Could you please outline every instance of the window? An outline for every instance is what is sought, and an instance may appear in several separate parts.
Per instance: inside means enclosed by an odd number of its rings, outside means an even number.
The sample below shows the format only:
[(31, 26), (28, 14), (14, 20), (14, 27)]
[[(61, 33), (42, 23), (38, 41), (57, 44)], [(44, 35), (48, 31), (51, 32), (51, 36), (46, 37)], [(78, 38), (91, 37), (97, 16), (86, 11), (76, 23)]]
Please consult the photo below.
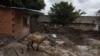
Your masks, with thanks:
[(27, 18), (25, 17), (23, 17), (23, 26), (27, 27), (28, 26), (27, 22)]

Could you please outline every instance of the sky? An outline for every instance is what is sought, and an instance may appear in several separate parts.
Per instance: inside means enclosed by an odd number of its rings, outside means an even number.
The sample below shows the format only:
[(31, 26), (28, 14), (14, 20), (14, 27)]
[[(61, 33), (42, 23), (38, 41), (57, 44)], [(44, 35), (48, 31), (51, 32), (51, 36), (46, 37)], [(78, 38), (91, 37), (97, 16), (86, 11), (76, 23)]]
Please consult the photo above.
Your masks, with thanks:
[(82, 16), (95, 16), (96, 12), (96, 11), (100, 9), (100, 0), (44, 0), (46, 4), (45, 8), (43, 8), (45, 9), (41, 11), (44, 12), (47, 16), (48, 12), (49, 10), (50, 12), (50, 6), (51, 8), (53, 4), (58, 3), (62, 1), (66, 1), (73, 4), (73, 5), (76, 9), (77, 10), (81, 9), (82, 11), (86, 12), (86, 14)]

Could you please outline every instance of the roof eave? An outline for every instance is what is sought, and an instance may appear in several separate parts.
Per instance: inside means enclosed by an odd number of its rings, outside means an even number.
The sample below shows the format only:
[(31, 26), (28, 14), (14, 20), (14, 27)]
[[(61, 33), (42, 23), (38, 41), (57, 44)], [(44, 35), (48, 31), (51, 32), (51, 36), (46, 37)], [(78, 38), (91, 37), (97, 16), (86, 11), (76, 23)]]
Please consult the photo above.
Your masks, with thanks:
[(40, 11), (31, 9), (30, 9), (17, 7), (12, 7), (1, 5), (0, 6), (2, 8), (9, 8), (19, 10), (19, 11), (27, 14), (32, 16), (32, 15), (36, 14), (43, 15), (45, 14)]

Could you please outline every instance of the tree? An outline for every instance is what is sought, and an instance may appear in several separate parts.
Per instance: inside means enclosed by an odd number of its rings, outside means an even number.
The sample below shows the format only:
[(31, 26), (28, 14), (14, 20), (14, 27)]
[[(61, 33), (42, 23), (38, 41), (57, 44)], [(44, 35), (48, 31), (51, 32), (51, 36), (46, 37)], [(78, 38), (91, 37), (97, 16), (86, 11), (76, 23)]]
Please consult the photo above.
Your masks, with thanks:
[(44, 8), (45, 6), (44, 0), (0, 0), (0, 5), (3, 5), (11, 7), (20, 7), (23, 8), (21, 7), (31, 9), (40, 10)]
[(63, 1), (59, 3), (54, 3), (56, 4), (52, 5), (51, 10), (48, 14), (50, 16), (51, 20), (51, 22), (58, 23), (62, 24), (63, 25), (72, 23), (76, 18), (77, 20), (77, 16), (78, 17), (82, 14), (83, 14), (85, 13), (80, 11), (82, 10), (77, 10), (76, 12), (75, 7), (73, 7), (72, 3), (64, 2)]
[(99, 9), (96, 13), (97, 18), (100, 20), (100, 11)]
[(97, 16), (100, 16), (100, 11), (99, 9), (96, 13)]
[(29, 8), (38, 10), (43, 9), (45, 5), (44, 0), (22, 0), (23, 3), (26, 8)]

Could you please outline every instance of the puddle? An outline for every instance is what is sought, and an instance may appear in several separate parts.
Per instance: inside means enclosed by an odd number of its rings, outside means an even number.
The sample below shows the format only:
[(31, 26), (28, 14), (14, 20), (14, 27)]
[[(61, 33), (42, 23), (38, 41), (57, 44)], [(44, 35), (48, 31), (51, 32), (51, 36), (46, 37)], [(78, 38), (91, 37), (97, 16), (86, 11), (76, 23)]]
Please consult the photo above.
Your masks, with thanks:
[(81, 45), (77, 45), (78, 49), (81, 51), (86, 51), (90, 48), (87, 46)]
[(66, 42), (64, 41), (58, 40), (60, 41), (56, 41), (56, 43), (61, 45), (62, 44)]

